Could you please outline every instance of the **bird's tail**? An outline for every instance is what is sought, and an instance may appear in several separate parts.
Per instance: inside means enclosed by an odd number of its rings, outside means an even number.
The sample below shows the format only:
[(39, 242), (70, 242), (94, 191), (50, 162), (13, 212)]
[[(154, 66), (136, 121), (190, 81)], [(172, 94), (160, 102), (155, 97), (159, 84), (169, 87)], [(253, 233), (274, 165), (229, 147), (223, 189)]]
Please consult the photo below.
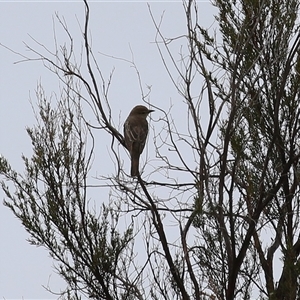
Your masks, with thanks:
[(137, 157), (132, 157), (131, 160), (131, 176), (133, 177), (137, 177), (139, 174), (139, 156)]

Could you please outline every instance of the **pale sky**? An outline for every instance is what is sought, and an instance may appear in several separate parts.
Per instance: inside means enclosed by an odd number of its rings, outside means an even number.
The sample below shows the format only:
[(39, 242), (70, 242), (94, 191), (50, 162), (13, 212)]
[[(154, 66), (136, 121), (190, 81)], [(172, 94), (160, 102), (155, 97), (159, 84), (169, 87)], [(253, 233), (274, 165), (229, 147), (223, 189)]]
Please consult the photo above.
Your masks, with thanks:
[[(145, 92), (147, 85), (152, 87), (149, 100), (155, 105), (165, 109), (173, 102), (175, 116), (182, 117), (182, 112), (179, 107), (180, 98), (169, 79), (162, 64), (154, 41), (156, 31), (150, 15), (146, 1), (90, 1), (90, 26), (93, 50), (106, 77), (115, 68), (110, 97), (114, 114), (122, 122), (134, 105), (141, 103), (141, 96), (135, 71), (128, 63), (105, 56), (100, 53), (129, 60), (133, 57), (140, 74)], [(35, 122), (30, 102), (35, 102), (35, 90), (38, 82), (41, 81), (47, 92), (57, 91), (58, 79), (47, 71), (40, 62), (26, 62), (14, 64), (21, 58), (0, 46), (0, 137), (1, 141), (0, 154), (7, 158), (14, 169), (22, 173), (23, 168), (21, 154), (31, 156), (31, 144), (25, 130), (26, 126), (32, 126)], [(53, 263), (45, 249), (31, 246), (26, 240), (29, 236), (23, 228), (19, 220), (14, 217), (10, 210), (0, 203), (0, 299), (53, 299), (57, 297), (48, 293), (42, 286), (48, 286), (53, 290), (58, 292), (66, 286), (53, 269)], [(84, 4), (79, 1), (0, 1), (0, 43), (24, 55), (31, 55), (25, 50), (24, 42), (34, 47), (36, 46), (30, 36), (53, 50), (53, 20), (55, 24), (55, 29), (59, 38), (62, 31), (55, 19), (56, 12), (65, 19), (77, 45), (82, 42), (79, 25), (83, 26), (84, 16)], [(177, 37), (186, 33), (185, 16), (181, 1), (150, 1), (149, 4), (157, 22), (163, 14), (162, 31), (166, 37)], [(213, 22), (213, 8), (209, 2), (199, 2), (199, 12), (202, 24), (208, 26)], [(183, 40), (179, 40), (174, 46), (174, 54), (178, 54)], [(104, 153), (108, 154), (106, 149), (109, 145), (104, 145)], [(1, 201), (5, 195), (0, 191)], [(120, 123), (117, 118), (115, 124)]]

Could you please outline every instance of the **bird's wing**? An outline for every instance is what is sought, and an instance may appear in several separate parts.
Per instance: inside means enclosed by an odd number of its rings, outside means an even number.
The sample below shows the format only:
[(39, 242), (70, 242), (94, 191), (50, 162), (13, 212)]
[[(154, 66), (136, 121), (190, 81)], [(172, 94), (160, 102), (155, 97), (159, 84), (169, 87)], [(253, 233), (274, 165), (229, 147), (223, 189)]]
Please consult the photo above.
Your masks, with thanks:
[(129, 122), (125, 122), (124, 127), (124, 132), (126, 136), (126, 138), (131, 143), (135, 144), (135, 146), (139, 148), (139, 152), (141, 153), (145, 145), (146, 140), (148, 132), (148, 125), (147, 123), (139, 124), (132, 124)]

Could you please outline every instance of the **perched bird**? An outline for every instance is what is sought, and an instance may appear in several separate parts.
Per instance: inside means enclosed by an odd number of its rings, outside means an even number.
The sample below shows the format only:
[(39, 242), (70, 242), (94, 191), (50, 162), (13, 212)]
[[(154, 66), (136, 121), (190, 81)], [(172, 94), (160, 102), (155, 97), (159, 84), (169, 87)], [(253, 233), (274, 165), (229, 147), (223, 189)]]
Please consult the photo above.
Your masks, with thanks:
[(124, 124), (124, 134), (125, 144), (130, 154), (131, 158), (131, 176), (135, 177), (139, 175), (139, 159), (145, 145), (148, 132), (148, 126), (147, 117), (149, 113), (153, 112), (153, 110), (150, 110), (146, 107), (142, 105), (139, 105), (134, 107), (131, 111)]

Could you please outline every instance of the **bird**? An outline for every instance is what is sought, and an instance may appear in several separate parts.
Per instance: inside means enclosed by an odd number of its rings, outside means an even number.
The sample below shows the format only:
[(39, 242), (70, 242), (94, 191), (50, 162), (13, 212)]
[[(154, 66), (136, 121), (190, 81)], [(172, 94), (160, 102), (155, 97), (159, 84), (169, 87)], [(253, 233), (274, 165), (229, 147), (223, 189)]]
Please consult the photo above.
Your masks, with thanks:
[(139, 159), (142, 152), (145, 146), (146, 141), (148, 133), (148, 126), (147, 117), (150, 113), (154, 111), (142, 105), (137, 105), (132, 109), (127, 118), (124, 124), (124, 140), (126, 147), (130, 153), (131, 161), (131, 177), (139, 177)]

